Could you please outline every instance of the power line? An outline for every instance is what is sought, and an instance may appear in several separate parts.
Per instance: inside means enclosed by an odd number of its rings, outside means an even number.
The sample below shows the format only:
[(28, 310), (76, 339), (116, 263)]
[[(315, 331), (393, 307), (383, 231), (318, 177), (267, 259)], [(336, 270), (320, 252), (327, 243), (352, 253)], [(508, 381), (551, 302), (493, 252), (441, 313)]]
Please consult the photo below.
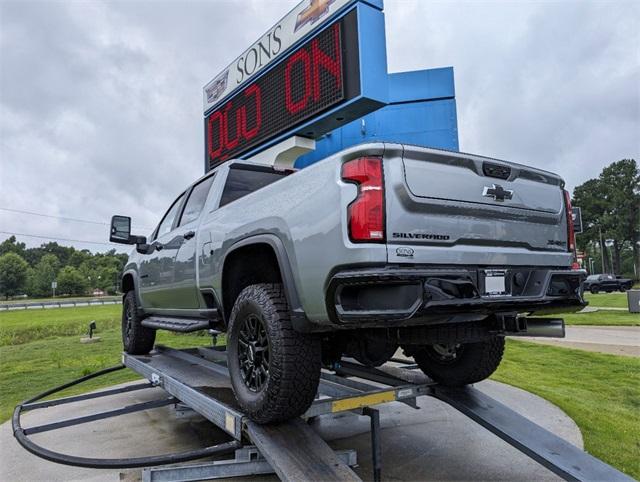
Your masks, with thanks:
[(111, 246), (117, 243), (108, 243), (92, 241), (81, 240), (65, 238), (61, 238), (48, 236), (29, 234), (12, 232), (4, 231), (0, 231), (0, 234), (5, 234), (9, 235), (22, 236), (36, 238), (52, 240), (59, 241), (74, 242), (110, 246)]
[[(75, 218), (69, 217), (52, 215), (30, 211), (20, 210), (17, 209), (0, 207), (0, 210), (16, 213), (25, 214), (43, 217), (58, 219), (69, 221), (100, 225), (110, 226), (110, 223)], [(154, 229), (147, 227), (141, 226), (140, 229)]]
[(73, 218), (68, 217), (51, 215), (47, 214), (21, 210), (9, 208), (0, 207), (0, 210), (24, 214), (32, 215), (51, 218), (60, 219), (70, 221), (86, 223), (100, 225), (109, 225), (109, 223)]

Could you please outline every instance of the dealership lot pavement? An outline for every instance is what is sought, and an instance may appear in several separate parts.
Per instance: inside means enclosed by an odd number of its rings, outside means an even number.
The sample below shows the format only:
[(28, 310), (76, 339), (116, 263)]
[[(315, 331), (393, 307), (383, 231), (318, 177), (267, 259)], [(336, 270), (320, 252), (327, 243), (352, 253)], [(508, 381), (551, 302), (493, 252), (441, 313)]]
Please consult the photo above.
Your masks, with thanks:
[[(381, 406), (383, 461), (383, 478), (401, 480), (557, 480), (556, 476), (442, 402), (428, 397), (419, 398), (420, 411), (399, 403), (392, 403)], [(185, 450), (215, 443), (222, 440), (220, 431), (198, 416), (178, 418), (170, 406), (82, 426), (78, 426), (34, 436), (35, 440), (52, 449), (77, 455), (107, 457), (139, 456)], [(46, 462), (24, 451), (14, 440), (9, 422), (0, 426), (0, 480), (23, 481), (46, 481), (81, 480), (101, 481), (138, 480), (141, 471), (102, 471), (69, 467)], [(577, 446), (582, 447), (582, 436), (576, 424), (560, 409), (541, 398), (519, 389), (490, 380), (477, 385), (481, 390)], [(347, 414), (339, 416), (324, 416), (315, 421), (314, 426), (337, 449), (355, 448), (358, 452), (359, 466), (355, 471), (364, 479), (371, 479), (369, 424), (368, 418)], [(77, 404), (72, 408), (55, 407), (40, 413), (27, 413), (24, 426), (81, 415), (162, 397), (161, 390), (145, 390)], [(263, 476), (261, 480), (278, 480), (273, 476)]]
[(588, 326), (566, 326), (566, 337), (562, 339), (548, 338), (518, 337), (520, 339), (537, 343), (573, 348), (596, 352), (618, 355), (640, 357), (640, 327), (634, 326)]

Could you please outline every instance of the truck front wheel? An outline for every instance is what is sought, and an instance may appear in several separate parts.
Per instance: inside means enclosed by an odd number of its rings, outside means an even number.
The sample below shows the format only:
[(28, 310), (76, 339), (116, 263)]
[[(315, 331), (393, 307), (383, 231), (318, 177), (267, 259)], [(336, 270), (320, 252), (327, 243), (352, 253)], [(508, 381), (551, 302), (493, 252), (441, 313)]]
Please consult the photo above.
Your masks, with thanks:
[(288, 304), (281, 284), (256, 284), (245, 288), (235, 301), (229, 321), (227, 346), (229, 371), (236, 399), (243, 410), (257, 423), (271, 423), (284, 421), (302, 415), (314, 400), (319, 382), (321, 363), (321, 345), (319, 337), (296, 332), (292, 326)]
[(504, 337), (494, 336), (487, 340), (475, 343), (443, 345), (442, 344), (417, 347), (410, 347), (415, 361), (421, 370), (428, 376), (440, 384), (448, 386), (461, 386), (478, 382), (487, 378), (497, 369), (503, 356), (505, 343)]
[(148, 328), (141, 325), (142, 318), (139, 315), (137, 301), (135, 291), (128, 291), (124, 297), (123, 302), (122, 325), (122, 338), (124, 350), (129, 354), (138, 355), (143, 355), (148, 353), (153, 349), (156, 333), (155, 329)]

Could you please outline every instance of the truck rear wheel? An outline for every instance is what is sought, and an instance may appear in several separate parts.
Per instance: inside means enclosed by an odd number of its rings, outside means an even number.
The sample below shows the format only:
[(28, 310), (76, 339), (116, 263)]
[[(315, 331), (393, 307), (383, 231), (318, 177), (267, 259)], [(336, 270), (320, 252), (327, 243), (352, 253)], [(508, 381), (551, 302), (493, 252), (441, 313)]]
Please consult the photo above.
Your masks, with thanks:
[(461, 386), (478, 382), (487, 378), (497, 369), (503, 356), (505, 343), (504, 337), (494, 336), (488, 340), (476, 343), (423, 346), (412, 350), (414, 359), (421, 370), (428, 376), (442, 385), (451, 386)]
[(256, 284), (245, 288), (235, 301), (229, 321), (227, 346), (230, 376), (236, 398), (240, 406), (254, 421), (265, 424), (284, 421), (302, 415), (314, 400), (319, 382), (321, 363), (321, 346), (319, 337), (296, 332), (292, 326), (288, 304), (281, 284)]
[(122, 337), (124, 350), (129, 354), (138, 355), (143, 355), (148, 353), (153, 349), (156, 333), (155, 329), (148, 328), (141, 325), (142, 320), (138, 313), (138, 306), (135, 291), (128, 291), (123, 300), (122, 325)]

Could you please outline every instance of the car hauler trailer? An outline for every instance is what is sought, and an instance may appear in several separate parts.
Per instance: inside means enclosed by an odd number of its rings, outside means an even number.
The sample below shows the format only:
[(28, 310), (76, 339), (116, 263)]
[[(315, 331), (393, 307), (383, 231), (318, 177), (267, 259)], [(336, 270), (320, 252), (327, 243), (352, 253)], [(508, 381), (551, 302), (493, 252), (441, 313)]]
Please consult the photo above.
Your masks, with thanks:
[[(368, 416), (371, 420), (371, 452), (374, 480), (380, 480), (383, 467), (383, 455), (381, 448), (380, 414), (374, 406), (395, 401), (417, 408), (416, 399), (422, 396), (434, 397), (448, 404), (523, 453), (566, 480), (595, 481), (632, 481), (628, 476), (581, 450), (473, 387), (451, 388), (440, 386), (427, 378), (406, 360), (395, 358), (381, 368), (370, 368), (345, 359), (332, 370), (323, 369), (317, 398), (303, 417), (278, 425), (258, 425), (239, 410), (231, 393), (225, 351), (215, 347), (177, 350), (158, 345), (151, 354), (144, 356), (123, 355), (122, 364), (87, 376), (43, 393), (17, 406), (12, 421), (14, 434), (19, 443), (30, 452), (53, 462), (91, 468), (120, 468), (143, 467), (143, 479), (147, 481), (190, 481), (274, 473), (283, 481), (316, 480), (361, 480), (350, 467), (356, 464), (357, 458), (355, 451), (334, 452), (306, 422), (313, 417), (349, 411)], [(77, 457), (55, 452), (34, 442), (31, 435), (159, 407), (178, 404), (193, 410), (230, 435), (228, 441), (214, 446), (188, 452), (130, 459), (101, 459)], [(21, 417), (24, 412), (128, 392), (147, 389), (161, 389), (169, 395), (154, 400), (94, 414), (23, 428)], [(128, 367), (149, 381), (61, 399), (41, 401), (55, 393), (93, 378)], [(232, 452), (235, 459), (187, 465), (159, 466), (179, 463)]]

